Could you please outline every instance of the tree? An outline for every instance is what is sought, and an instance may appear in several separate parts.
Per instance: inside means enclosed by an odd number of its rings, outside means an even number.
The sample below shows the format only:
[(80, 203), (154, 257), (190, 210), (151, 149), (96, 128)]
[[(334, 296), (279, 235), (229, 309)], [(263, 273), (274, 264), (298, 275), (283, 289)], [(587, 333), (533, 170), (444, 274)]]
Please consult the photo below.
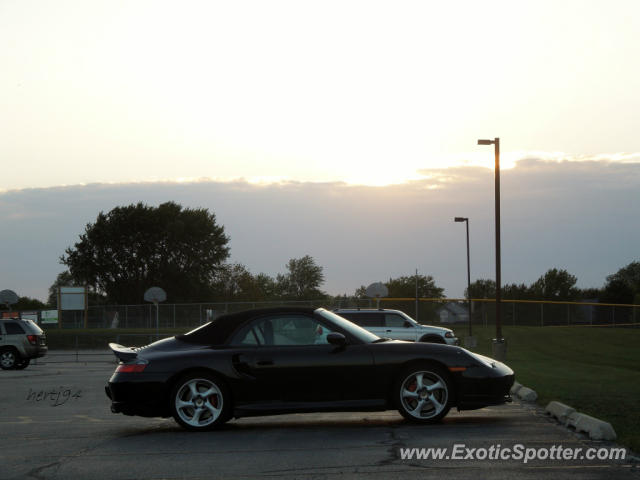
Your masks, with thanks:
[(105, 294), (110, 302), (121, 303), (141, 303), (145, 290), (152, 286), (163, 287), (173, 302), (200, 301), (208, 296), (221, 264), (229, 255), (228, 238), (224, 233), (224, 227), (217, 225), (214, 214), (205, 209), (185, 209), (173, 202), (166, 202), (155, 208), (141, 203), (115, 208), (106, 214), (100, 212), (95, 223), (87, 225), (83, 234), (73, 248), (67, 248), (60, 262), (67, 266), (74, 281), (96, 287), (96, 291)]
[(260, 299), (265, 300), (276, 299), (279, 295), (278, 285), (275, 279), (268, 275), (264, 273), (260, 273), (254, 277), (255, 284), (260, 296)]
[(578, 291), (575, 287), (578, 279), (573, 275), (569, 274), (566, 270), (553, 268), (549, 270), (535, 282), (531, 285), (530, 289), (532, 293), (536, 298), (541, 300), (564, 301), (574, 300), (577, 297)]
[(534, 299), (531, 287), (529, 287), (523, 283), (519, 284), (505, 284), (502, 288), (502, 299), (519, 300), (523, 300)]
[(254, 280), (251, 274), (243, 264), (225, 264), (218, 269), (213, 287), (214, 294), (213, 297), (219, 301), (233, 301), (250, 299), (251, 300), (255, 299), (255, 294), (253, 286)]
[[(605, 292), (604, 294), (611, 303), (633, 303), (640, 302), (640, 261), (635, 261), (618, 270), (615, 274), (607, 276), (607, 282), (604, 288)], [(627, 299), (624, 301), (621, 299)], [(616, 298), (619, 300), (614, 300)]]
[(11, 305), (11, 311), (34, 310), (42, 310), (47, 306), (43, 302), (37, 299), (29, 297), (19, 297), (18, 302)]
[(597, 288), (589, 287), (591, 288), (578, 289), (578, 298), (584, 301), (590, 300), (591, 301), (596, 301), (601, 298), (605, 290), (601, 288)]
[(316, 264), (315, 260), (310, 255), (306, 255), (298, 259), (290, 259), (286, 267), (288, 271), (285, 275), (279, 274), (276, 279), (278, 292), (283, 298), (298, 299), (311, 299), (325, 296), (326, 294), (319, 289), (324, 280), (323, 268)]
[(354, 297), (357, 298), (366, 298), (366, 287), (363, 285), (362, 285), (358, 288), (357, 288), (354, 294)]
[(599, 299), (604, 303), (611, 303), (628, 304), (635, 303), (634, 301), (635, 293), (629, 283), (620, 278), (610, 278), (614, 276), (610, 276)]
[(219, 301), (261, 301), (274, 299), (279, 297), (276, 281), (271, 277), (263, 273), (253, 276), (243, 264), (224, 264), (220, 269), (216, 277), (213, 289), (213, 298)]
[(435, 282), (432, 276), (418, 275), (417, 278), (414, 274), (413, 276), (403, 276), (395, 279), (391, 278), (385, 283), (389, 292), (388, 296), (392, 298), (415, 298), (416, 294), (416, 278), (418, 289), (418, 297), (423, 298), (443, 298), (444, 294), (444, 289), (436, 286)]
[(471, 283), (469, 288), (465, 289), (465, 297), (473, 299), (481, 299), (486, 298), (491, 299), (495, 299), (496, 295), (496, 281), (489, 279), (478, 279)]

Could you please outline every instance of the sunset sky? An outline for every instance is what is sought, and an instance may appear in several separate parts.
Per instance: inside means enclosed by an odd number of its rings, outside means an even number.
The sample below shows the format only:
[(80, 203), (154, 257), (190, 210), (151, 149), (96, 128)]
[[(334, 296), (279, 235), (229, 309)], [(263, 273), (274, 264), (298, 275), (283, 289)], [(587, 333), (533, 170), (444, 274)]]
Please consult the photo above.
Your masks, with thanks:
[[(590, 179), (607, 178), (607, 185), (580, 199), (597, 203), (607, 188), (630, 181), (640, 160), (640, 1), (470, 1), (466, 2), (350, 1), (60, 1), (0, 0), (0, 156), (3, 168), (0, 177), (0, 221), (6, 226), (22, 218), (17, 211), (38, 211), (38, 205), (23, 206), (20, 199), (46, 197), (72, 187), (95, 184), (128, 185), (139, 182), (222, 185), (222, 191), (241, 179), (254, 186), (291, 188), (291, 183), (393, 188), (393, 201), (402, 206), (402, 185), (406, 185), (408, 203), (417, 185), (436, 190), (459, 180), (459, 171), (483, 172), (470, 167), (492, 167), (492, 148), (475, 145), (478, 138), (501, 137), (503, 169), (533, 160), (549, 174), (558, 164), (568, 184), (544, 197), (571, 203), (575, 198), (570, 165)], [(58, 245), (33, 245), (34, 250), (52, 248), (44, 264), (6, 279), (1, 288), (13, 288), (40, 298), (59, 270), (58, 257), (77, 237), (79, 231), (65, 231)], [(379, 272), (358, 273), (358, 266), (332, 275), (330, 253), (326, 252), (327, 289), (333, 293), (382, 279), (383, 272), (410, 274), (415, 266), (429, 274), (433, 262), (401, 259), (402, 269), (381, 265)], [(315, 253), (313, 242), (288, 255), (284, 250), (271, 264), (232, 248), (232, 255), (251, 269), (274, 274), (292, 256)], [(86, 204), (96, 206), (76, 219), (79, 228), (124, 201), (160, 202), (174, 199), (140, 194), (99, 202), (92, 196)], [(631, 250), (603, 262), (584, 282), (599, 287), (607, 274), (640, 256)], [(4, 270), (18, 270), (14, 259), (33, 256), (25, 244), (5, 242), (1, 245)], [(461, 186), (437, 198), (448, 205), (474, 205), (476, 199)], [(545, 271), (525, 264), (512, 268), (505, 259), (506, 279), (534, 279)], [(484, 247), (475, 247), (490, 276), (490, 229), (483, 227)], [(222, 208), (201, 196), (192, 199), (185, 193), (181, 198), (184, 206)], [(621, 216), (638, 218), (638, 204), (635, 200), (621, 203)], [(450, 294), (461, 294), (465, 272), (447, 282)], [(578, 227), (598, 210), (584, 204), (585, 215), (570, 219)], [(35, 224), (12, 224), (18, 239)], [(548, 267), (562, 266), (550, 244)], [(479, 172), (475, 177), (490, 190), (492, 177)], [(482, 214), (491, 225), (492, 206), (489, 196)], [(532, 183), (532, 177), (521, 184), (544, 193), (545, 186)], [(459, 237), (458, 226), (435, 227)], [(516, 242), (525, 231), (504, 229)], [(350, 202), (369, 202), (371, 197), (352, 195)], [(627, 163), (631, 170), (608, 167)], [(469, 215), (452, 207), (452, 215)], [(587, 268), (576, 260), (574, 269)], [(626, 240), (638, 238), (635, 229)], [(237, 242), (248, 242), (238, 232)]]
[(468, 164), (491, 165), (490, 151), (476, 146), (477, 138), (502, 136), (505, 166), (532, 151), (566, 157), (640, 152), (638, 126), (640, 71), (640, 4), (636, 1), (434, 2), (321, 1), (218, 2), (114, 1), (5, 1), (0, 1), (0, 58), (2, 62), (0, 123), (4, 169), (0, 185), (4, 189), (104, 182), (206, 178), (287, 179), (314, 181), (340, 180), (363, 184), (384, 184), (416, 178), (418, 169)]

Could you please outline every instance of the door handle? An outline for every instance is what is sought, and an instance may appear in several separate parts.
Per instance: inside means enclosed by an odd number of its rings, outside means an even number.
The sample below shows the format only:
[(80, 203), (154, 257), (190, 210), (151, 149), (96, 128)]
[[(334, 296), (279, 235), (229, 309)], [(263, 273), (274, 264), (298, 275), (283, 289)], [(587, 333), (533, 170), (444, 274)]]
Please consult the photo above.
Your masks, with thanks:
[(259, 366), (269, 366), (274, 364), (273, 360), (271, 359), (260, 359), (255, 363)]
[(387, 333), (391, 333), (392, 331), (393, 330), (390, 329), (386, 330)]

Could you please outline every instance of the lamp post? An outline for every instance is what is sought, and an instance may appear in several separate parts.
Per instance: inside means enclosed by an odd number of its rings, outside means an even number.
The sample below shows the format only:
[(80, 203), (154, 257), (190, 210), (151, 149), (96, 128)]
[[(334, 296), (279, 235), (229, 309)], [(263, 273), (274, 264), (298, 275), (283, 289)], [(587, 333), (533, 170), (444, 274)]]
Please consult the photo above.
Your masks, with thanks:
[(496, 337), (493, 342), (493, 353), (495, 358), (502, 361), (506, 355), (506, 344), (502, 335), (501, 320), (501, 246), (500, 223), (500, 166), (499, 162), (500, 154), (500, 138), (494, 138), (493, 140), (481, 139), (477, 141), (478, 145), (489, 145), (493, 144), (495, 148), (495, 238), (496, 260), (496, 301), (495, 305), (496, 311)]
[(472, 343), (472, 322), (471, 324), (472, 316), (471, 291), (470, 288), (470, 257), (469, 234), (469, 219), (466, 217), (455, 217), (454, 220), (456, 222), (465, 222), (466, 226), (466, 237), (467, 259), (467, 272), (468, 286), (467, 290), (468, 302), (468, 313), (469, 317), (468, 326), (468, 335), (469, 339), (467, 343)]

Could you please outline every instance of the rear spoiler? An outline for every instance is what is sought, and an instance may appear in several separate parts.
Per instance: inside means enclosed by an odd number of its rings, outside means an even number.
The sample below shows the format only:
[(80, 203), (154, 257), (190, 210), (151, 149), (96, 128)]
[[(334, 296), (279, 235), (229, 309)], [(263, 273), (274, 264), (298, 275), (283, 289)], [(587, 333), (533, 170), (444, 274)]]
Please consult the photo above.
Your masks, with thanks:
[(114, 343), (109, 343), (109, 347), (113, 352), (116, 357), (121, 361), (126, 362), (133, 360), (137, 357), (138, 353), (129, 347), (125, 347), (121, 345)]

